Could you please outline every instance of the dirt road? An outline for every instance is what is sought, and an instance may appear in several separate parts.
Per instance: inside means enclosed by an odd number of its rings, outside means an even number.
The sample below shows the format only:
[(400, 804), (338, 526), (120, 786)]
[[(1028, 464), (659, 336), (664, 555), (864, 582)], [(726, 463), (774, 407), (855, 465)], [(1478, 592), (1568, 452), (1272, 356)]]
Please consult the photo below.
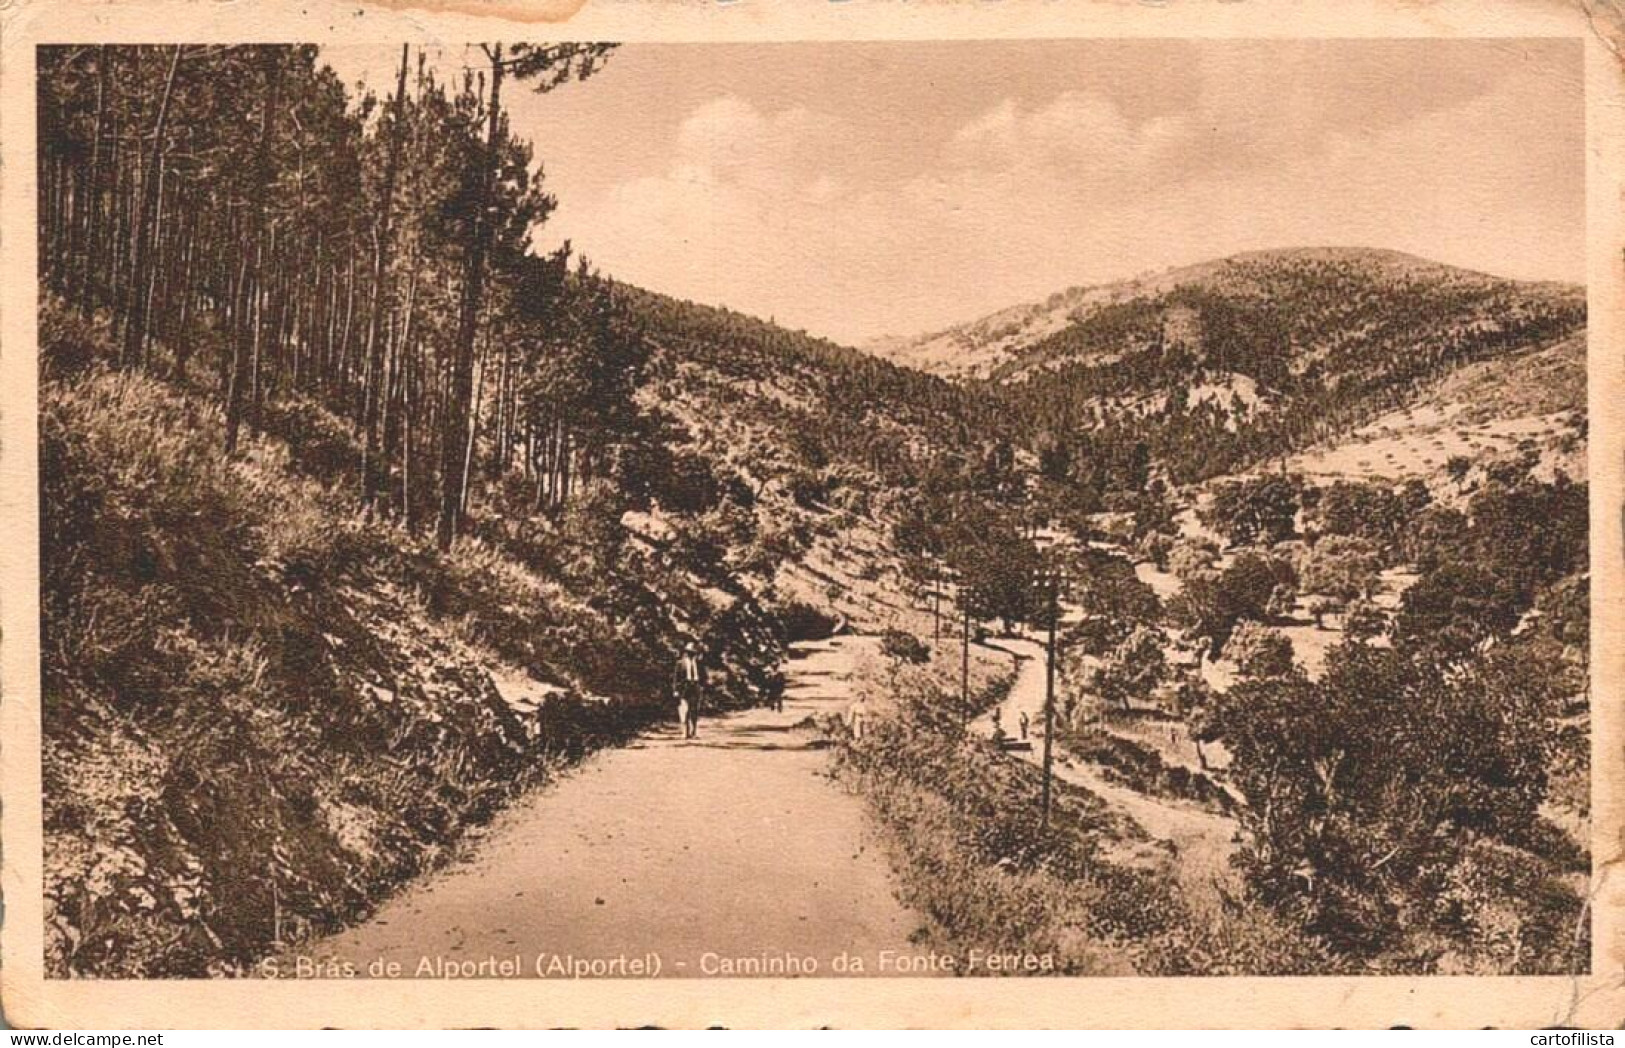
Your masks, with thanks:
[[(1057, 750), (1054, 755), (1054, 775), (1088, 790), (1138, 823), (1152, 837), (1172, 845), (1177, 856), (1176, 873), (1191, 903), (1214, 906), (1220, 892), (1239, 893), (1230, 857), (1235, 852), (1235, 820), (1184, 803), (1151, 796), (1109, 781), (1097, 766), (1071, 757)], [(1022, 712), (1029, 714), (1031, 750), (1015, 754), (1033, 762), (1041, 761), (1045, 683), (1045, 656), (1043, 646), (1031, 640), (1001, 637), (987, 643), (1010, 653), (1018, 659), (1018, 675), (1005, 701), (1000, 704), (999, 725), (1009, 738), (1019, 738), (1018, 722)], [(974, 730), (991, 738), (995, 725), (991, 711), (976, 721)]]
[[(466, 859), (403, 892), (366, 923), (301, 952), (366, 969), (373, 961), (401, 963), (408, 974), (419, 964), (517, 958), (522, 968), (534, 969), (537, 955), (574, 960), (657, 957), (661, 976), (715, 975), (719, 966), (815, 961), (822, 976), (842, 951), (874, 957), (883, 949), (909, 950), (908, 938), (920, 922), (894, 897), (890, 869), (868, 826), (862, 802), (825, 777), (827, 759), (816, 731), (796, 726), (808, 717), (845, 710), (852, 657), (870, 642), (862, 637), (802, 645), (787, 669), (790, 686), (784, 713), (756, 710), (703, 720), (698, 740), (682, 741), (674, 724), (653, 731), (629, 747), (599, 754), (572, 775), (518, 803), (471, 845)], [(746, 971), (738, 974), (807, 974)]]

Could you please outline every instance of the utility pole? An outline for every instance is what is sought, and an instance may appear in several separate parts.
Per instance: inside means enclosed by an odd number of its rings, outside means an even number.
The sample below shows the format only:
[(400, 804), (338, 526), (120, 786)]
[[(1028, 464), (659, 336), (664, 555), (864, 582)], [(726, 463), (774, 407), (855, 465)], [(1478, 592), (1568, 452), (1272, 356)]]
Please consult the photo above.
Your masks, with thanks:
[(1044, 733), (1042, 763), (1041, 828), (1047, 831), (1052, 804), (1052, 777), (1057, 632), (1059, 613), (1059, 591), (1064, 579), (1062, 570), (1051, 565), (1037, 571), (1035, 580), (1048, 603), (1046, 658), (1046, 685), (1044, 711)]
[(942, 582), (940, 568), (932, 561), (931, 583), (932, 591), (931, 590), (933, 613), (933, 645), (941, 641), (941, 623), (940, 614), (941, 610)]
[(961, 601), (963, 616), (961, 690), (962, 712), (964, 723), (968, 725), (971, 718), (971, 709), (969, 699), (968, 657), (970, 637), (970, 616), (969, 603), (961, 592)]

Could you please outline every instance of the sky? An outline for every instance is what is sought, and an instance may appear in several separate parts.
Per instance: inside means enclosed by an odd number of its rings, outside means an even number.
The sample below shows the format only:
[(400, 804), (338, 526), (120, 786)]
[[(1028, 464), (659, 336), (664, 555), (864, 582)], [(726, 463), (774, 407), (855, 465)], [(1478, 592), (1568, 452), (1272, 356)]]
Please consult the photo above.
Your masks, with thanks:
[[(515, 133), (532, 140), (559, 208), (535, 238), (542, 249), (568, 240), (610, 276), (663, 292), (759, 315), (847, 343), (927, 332), (1061, 290), (1263, 248), (1318, 245), (1385, 247), (1514, 278), (1582, 281), (1584, 274), (1584, 132), (1582, 51), (1578, 40), (1181, 41), (1176, 40), (623, 45), (596, 76), (540, 96), (511, 84), (504, 90)], [(331, 50), (324, 55), (348, 81), (364, 79), (385, 95), (398, 49)], [(431, 60), (447, 70), (476, 60), (477, 50), (431, 50)]]

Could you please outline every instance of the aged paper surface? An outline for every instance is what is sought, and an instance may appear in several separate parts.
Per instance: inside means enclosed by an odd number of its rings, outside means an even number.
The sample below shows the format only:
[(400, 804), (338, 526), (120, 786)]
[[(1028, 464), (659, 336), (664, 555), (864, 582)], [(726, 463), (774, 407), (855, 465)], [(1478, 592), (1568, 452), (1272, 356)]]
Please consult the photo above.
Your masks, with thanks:
[(1621, 40), (1613, 10), (1566, 3), (885, 4), (528, 3), (220, 4), (0, 5), (4, 339), (3, 1008), (15, 1026), (1610, 1027), (1625, 1019), (1619, 915), (1621, 588)]

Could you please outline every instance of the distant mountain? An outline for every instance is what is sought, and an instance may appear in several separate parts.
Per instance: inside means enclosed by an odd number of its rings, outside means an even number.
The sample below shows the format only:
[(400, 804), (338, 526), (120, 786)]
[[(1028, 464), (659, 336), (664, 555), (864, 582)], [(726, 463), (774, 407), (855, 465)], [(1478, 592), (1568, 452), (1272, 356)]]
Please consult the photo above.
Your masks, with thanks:
[(1026, 442), (1055, 441), (1081, 432), (1139, 444), (1177, 480), (1201, 479), (1299, 450), (1410, 404), (1421, 392), (1461, 367), (1553, 346), (1585, 329), (1585, 298), (1579, 286), (1507, 280), (1391, 251), (1339, 247), (1252, 252), (1125, 282), (1069, 291), (889, 349), (890, 359), (971, 381), (999, 401)]
[(1023, 348), (1065, 328), (1075, 317), (1085, 314), (1090, 307), (1121, 300), (1139, 292), (1138, 281), (1125, 281), (1104, 285), (1067, 288), (1042, 301), (1011, 306), (978, 319), (922, 335), (910, 336), (887, 335), (868, 341), (861, 348), (870, 353), (908, 367), (952, 379), (986, 379)]
[[(1035, 367), (1053, 366), (1085, 349), (1068, 332), (1095, 334), (1132, 304), (1172, 298), (1173, 304), (1195, 292), (1246, 298), (1305, 290), (1308, 284), (1342, 279), (1351, 291), (1398, 290), (1423, 286), (1462, 289), (1520, 288), (1564, 294), (1577, 290), (1563, 285), (1520, 283), (1445, 265), (1397, 251), (1362, 248), (1316, 247), (1257, 251), (1103, 284), (1069, 287), (1042, 300), (1010, 306), (973, 321), (914, 337), (886, 336), (863, 345), (864, 350), (912, 368), (954, 379), (1009, 379)], [(1317, 308), (1313, 321), (1330, 320)], [(1111, 352), (1097, 343), (1089, 348)]]

